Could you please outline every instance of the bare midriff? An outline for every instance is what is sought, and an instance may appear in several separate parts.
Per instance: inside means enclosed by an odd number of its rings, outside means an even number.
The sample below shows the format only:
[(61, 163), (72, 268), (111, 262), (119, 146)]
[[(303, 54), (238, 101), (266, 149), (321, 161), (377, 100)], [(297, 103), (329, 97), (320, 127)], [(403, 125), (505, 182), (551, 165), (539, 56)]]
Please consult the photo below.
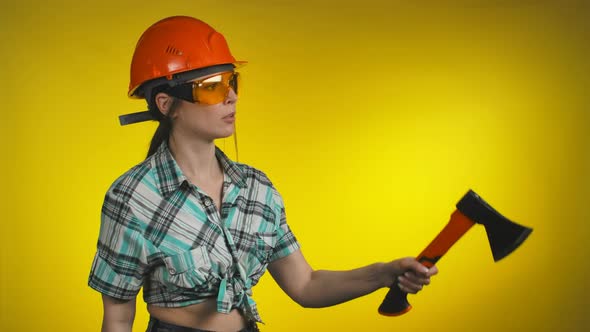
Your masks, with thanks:
[(238, 309), (234, 309), (227, 314), (221, 313), (217, 311), (217, 305), (216, 300), (212, 298), (200, 303), (183, 307), (173, 307), (175, 308), (164, 307), (148, 304), (147, 309), (150, 315), (164, 322), (187, 327), (206, 330), (234, 332), (241, 330), (246, 326), (246, 320)]

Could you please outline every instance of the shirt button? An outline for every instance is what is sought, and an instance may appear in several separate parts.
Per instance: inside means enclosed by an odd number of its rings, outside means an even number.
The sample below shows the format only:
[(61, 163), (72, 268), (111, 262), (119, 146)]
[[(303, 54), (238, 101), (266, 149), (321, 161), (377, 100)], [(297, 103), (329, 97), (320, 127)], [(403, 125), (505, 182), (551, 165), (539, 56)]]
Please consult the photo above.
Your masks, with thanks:
[(175, 269), (171, 268), (170, 267), (169, 271), (172, 275), (173, 274), (177, 271)]
[(209, 207), (211, 204), (211, 200), (209, 199), (205, 199), (205, 206)]

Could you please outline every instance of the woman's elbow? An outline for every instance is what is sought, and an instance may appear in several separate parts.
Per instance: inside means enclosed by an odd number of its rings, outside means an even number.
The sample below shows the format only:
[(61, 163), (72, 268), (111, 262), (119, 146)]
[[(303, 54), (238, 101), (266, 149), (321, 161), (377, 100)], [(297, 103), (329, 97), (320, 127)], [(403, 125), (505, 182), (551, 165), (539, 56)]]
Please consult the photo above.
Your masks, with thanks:
[(104, 295), (103, 296), (103, 307), (104, 311), (103, 320), (103, 331), (123, 331), (122, 328), (126, 329), (132, 327), (135, 316), (136, 303), (135, 298), (130, 300), (120, 300)]
[(316, 299), (312, 296), (298, 295), (300, 296), (291, 296), (292, 300), (302, 307), (305, 308), (319, 308), (326, 307), (326, 305), (322, 303), (317, 299)]

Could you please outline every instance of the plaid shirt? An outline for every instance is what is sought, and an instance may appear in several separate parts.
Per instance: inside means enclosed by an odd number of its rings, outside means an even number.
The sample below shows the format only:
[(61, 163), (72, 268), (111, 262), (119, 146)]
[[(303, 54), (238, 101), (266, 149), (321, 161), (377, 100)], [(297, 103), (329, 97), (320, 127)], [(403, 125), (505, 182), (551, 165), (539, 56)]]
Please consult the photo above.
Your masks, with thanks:
[(264, 273), (269, 262), (288, 255), (299, 249), (299, 244), (287, 224), (282, 198), (265, 174), (247, 165), (232, 162), (222, 151), (216, 148), (216, 156), (224, 171), (223, 192), (220, 214), (209, 196), (186, 179), (171, 154), (165, 141), (154, 154), (118, 178), (107, 192), (102, 209), (99, 239), (88, 282), (89, 286), (101, 293), (123, 300), (134, 298), (142, 286), (145, 303), (168, 307), (180, 307), (202, 302), (212, 297), (217, 298), (217, 311), (227, 313), (234, 308), (240, 308), (248, 318), (261, 322), (255, 303), (251, 297), (253, 287)]

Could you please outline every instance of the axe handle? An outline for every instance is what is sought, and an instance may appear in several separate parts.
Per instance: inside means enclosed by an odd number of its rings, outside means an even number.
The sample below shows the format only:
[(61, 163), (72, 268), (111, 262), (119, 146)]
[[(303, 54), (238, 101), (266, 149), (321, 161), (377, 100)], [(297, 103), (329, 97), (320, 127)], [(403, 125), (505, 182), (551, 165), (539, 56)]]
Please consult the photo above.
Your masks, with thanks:
[[(433, 266), (475, 223), (458, 210), (456, 210), (451, 216), (449, 223), (443, 229), (427, 247), (422, 252), (416, 259), (423, 265), (429, 268)], [(399, 316), (409, 311), (412, 307), (407, 300), (407, 293), (403, 292), (397, 285), (393, 285), (390, 289), (379, 308), (379, 313), (386, 316)]]

